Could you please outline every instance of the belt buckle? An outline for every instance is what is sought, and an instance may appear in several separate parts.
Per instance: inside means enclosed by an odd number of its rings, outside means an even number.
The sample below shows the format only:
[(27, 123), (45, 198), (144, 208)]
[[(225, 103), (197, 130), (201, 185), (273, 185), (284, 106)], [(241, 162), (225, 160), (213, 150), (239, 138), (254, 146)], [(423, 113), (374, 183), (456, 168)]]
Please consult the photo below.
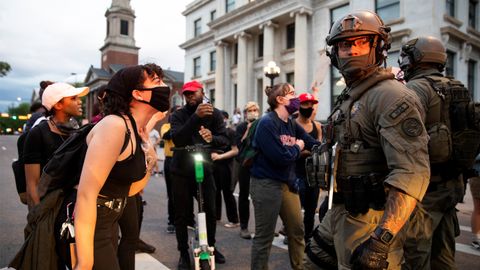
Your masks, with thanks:
[(115, 201), (112, 200), (104, 202), (104, 204), (107, 208), (112, 209), (113, 209), (114, 204), (113, 204), (114, 202)]

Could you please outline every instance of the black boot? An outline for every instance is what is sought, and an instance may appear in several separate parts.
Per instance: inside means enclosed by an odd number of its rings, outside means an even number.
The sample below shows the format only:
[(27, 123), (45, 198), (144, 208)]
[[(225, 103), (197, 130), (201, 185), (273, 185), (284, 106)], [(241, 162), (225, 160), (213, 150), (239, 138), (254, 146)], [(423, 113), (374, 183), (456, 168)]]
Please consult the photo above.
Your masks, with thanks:
[(224, 264), (226, 261), (224, 256), (219, 251), (215, 246), (214, 252), (215, 258), (215, 263), (218, 264)]
[(137, 243), (136, 250), (137, 252), (150, 253), (154, 253), (156, 249), (155, 247), (144, 242), (143, 240), (139, 239)]
[(181, 251), (180, 252), (180, 256), (178, 264), (178, 270), (190, 270), (191, 268), (190, 259), (190, 255), (188, 251), (189, 250), (183, 250)]

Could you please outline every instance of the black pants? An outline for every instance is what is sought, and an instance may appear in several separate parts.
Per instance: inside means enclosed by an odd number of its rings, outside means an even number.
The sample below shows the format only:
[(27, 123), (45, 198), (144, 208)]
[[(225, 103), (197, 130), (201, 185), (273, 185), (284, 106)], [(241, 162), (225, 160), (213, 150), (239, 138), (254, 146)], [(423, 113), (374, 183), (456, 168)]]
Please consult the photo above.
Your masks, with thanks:
[(238, 167), (239, 190), (238, 207), (240, 222), (241, 229), (247, 229), (249, 220), (250, 212), (250, 203), (249, 199), (250, 191), (250, 173), (249, 169), (244, 167), (239, 164)]
[(173, 201), (172, 186), (172, 179), (170, 171), (171, 162), (172, 158), (170, 157), (166, 157), (164, 163), (164, 174), (167, 192), (167, 196), (168, 216), (168, 225), (173, 225), (174, 223), (175, 214)]
[[(104, 206), (97, 206), (97, 216), (94, 234), (94, 263), (93, 270), (120, 270), (119, 262), (117, 258), (118, 238), (118, 222), (123, 212), (123, 209), (117, 212)], [(58, 226), (62, 224), (66, 217), (66, 205), (70, 202), (75, 200), (76, 196), (76, 192), (65, 198), (62, 208), (57, 217), (55, 227), (59, 228)], [(71, 261), (69, 252), (58, 252), (59, 256), (64, 263), (71, 268)], [(57, 249), (67, 250), (69, 250), (68, 244), (61, 240), (57, 239)]]
[(310, 238), (313, 230), (315, 213), (318, 203), (319, 192), (319, 188), (312, 188), (306, 183), (306, 179), (301, 178), (299, 181), (303, 181), (303, 187), (299, 191), (300, 198), (302, 206), (304, 210), (304, 217), (305, 243)]
[(121, 217), (118, 221), (121, 233), (121, 239), (118, 248), (118, 259), (120, 266), (121, 270), (135, 270), (135, 251), (137, 243), (139, 238), (141, 222), (141, 219), (143, 215), (143, 207), (142, 200), (141, 196), (138, 194), (127, 198), (127, 204)]
[(233, 195), (232, 175), (231, 171), (232, 161), (228, 162), (224, 161), (218, 161), (214, 162), (213, 167), (213, 171), (216, 187), (217, 188), (216, 195), (216, 219), (221, 221), (222, 209), (222, 192), (223, 194), (224, 202), (225, 202), (227, 218), (229, 222), (235, 223), (239, 223), (236, 201)]
[[(197, 193), (197, 185), (194, 176), (188, 177), (175, 174), (172, 174), (173, 199), (175, 211), (175, 224), (177, 243), (177, 247), (180, 251), (188, 249), (188, 237), (187, 226), (190, 221), (191, 213), (191, 206), (193, 203), (193, 198)], [(206, 214), (206, 218), (208, 239), (208, 243), (211, 247), (215, 245), (216, 221), (215, 199), (216, 193), (216, 188), (212, 175), (206, 172), (202, 186), (203, 186), (204, 211)]]

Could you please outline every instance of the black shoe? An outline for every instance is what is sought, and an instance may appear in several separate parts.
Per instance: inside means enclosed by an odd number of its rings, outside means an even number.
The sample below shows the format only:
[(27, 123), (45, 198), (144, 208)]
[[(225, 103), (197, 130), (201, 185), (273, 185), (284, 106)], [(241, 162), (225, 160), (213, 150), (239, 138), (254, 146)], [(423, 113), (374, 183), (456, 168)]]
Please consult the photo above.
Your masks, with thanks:
[(166, 232), (171, 234), (175, 233), (175, 226), (171, 224), (170, 223), (167, 227)]
[(180, 256), (177, 269), (180, 270), (189, 270), (191, 269), (190, 258), (190, 254), (188, 253), (188, 249), (187, 251), (182, 251), (180, 252)]
[(145, 253), (154, 253), (156, 249), (156, 248), (151, 245), (148, 244), (143, 241), (144, 240), (139, 239), (137, 243), (136, 250), (137, 251)]
[(219, 252), (217, 248), (215, 248), (214, 253), (215, 259), (215, 263), (220, 264), (225, 264), (226, 261), (224, 255)]

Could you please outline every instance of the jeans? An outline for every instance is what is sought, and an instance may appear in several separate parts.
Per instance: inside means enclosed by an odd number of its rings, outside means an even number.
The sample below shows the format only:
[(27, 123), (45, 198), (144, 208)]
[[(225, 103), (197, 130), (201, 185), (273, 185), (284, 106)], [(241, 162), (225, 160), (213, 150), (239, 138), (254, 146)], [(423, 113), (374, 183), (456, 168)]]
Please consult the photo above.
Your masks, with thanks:
[(260, 270), (268, 269), (268, 261), (278, 216), (279, 214), (285, 226), (288, 239), (288, 248), (291, 267), (294, 269), (303, 269), (303, 264), (305, 244), (304, 239), (304, 230), (302, 220), (300, 201), (298, 194), (291, 192), (286, 184), (270, 179), (259, 179), (252, 176), (250, 189), (254, 207), (255, 217), (255, 236), (253, 240), (251, 259), (251, 269)]

